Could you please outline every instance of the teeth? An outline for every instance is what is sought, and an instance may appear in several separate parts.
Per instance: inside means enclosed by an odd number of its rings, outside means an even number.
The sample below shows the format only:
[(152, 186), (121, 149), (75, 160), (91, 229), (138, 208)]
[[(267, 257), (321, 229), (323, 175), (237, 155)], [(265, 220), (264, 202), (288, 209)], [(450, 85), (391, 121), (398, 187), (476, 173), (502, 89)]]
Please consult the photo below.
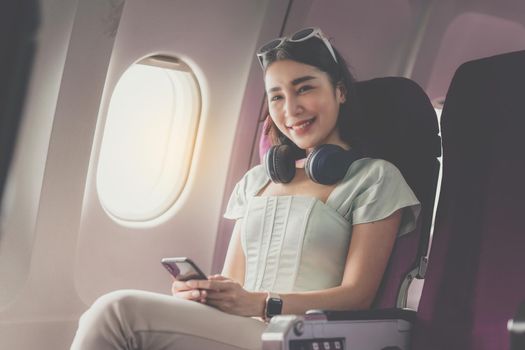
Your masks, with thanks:
[(292, 126), (292, 129), (295, 130), (299, 129), (303, 129), (310, 125), (311, 123), (312, 125), (313, 120), (314, 119), (310, 120), (309, 120), (299, 125)]

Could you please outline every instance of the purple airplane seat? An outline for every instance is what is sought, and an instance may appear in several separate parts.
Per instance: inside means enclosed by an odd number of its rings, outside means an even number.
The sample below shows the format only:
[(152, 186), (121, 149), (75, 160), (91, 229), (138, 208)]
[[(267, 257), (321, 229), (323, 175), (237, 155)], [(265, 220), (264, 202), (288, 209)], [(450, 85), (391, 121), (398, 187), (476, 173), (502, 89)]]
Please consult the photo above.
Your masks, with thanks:
[(525, 139), (524, 135), (525, 127), (525, 50), (472, 61), (460, 66), (453, 79), (447, 95), (441, 121), (443, 145), (443, 176), (430, 258), (414, 330), (412, 350), (503, 350), (509, 348), (508, 320), (512, 318), (525, 296), (525, 265), (522, 258), (525, 248), (524, 210), (525, 190)]

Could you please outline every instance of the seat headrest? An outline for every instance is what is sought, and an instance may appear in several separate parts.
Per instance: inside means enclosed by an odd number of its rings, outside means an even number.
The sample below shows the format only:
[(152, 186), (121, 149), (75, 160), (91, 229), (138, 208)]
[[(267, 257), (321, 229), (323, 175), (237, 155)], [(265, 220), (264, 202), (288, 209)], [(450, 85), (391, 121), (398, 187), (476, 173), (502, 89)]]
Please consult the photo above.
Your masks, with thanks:
[(437, 117), (428, 97), (421, 87), (410, 79), (399, 77), (384, 77), (356, 83), (356, 91), (359, 111), (361, 114), (360, 125), (356, 125), (361, 136), (361, 141), (367, 154), (373, 157), (387, 159), (395, 164), (404, 157), (405, 152), (416, 158), (424, 158), (430, 156), (439, 157), (441, 153), (441, 146), (438, 131)]

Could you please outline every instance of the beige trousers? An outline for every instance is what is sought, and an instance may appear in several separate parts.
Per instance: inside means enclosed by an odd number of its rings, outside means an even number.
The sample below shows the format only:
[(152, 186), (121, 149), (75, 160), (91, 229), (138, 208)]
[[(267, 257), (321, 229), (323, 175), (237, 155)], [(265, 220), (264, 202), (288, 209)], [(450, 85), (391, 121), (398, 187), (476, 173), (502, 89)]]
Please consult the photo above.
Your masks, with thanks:
[(261, 335), (266, 327), (265, 323), (256, 319), (227, 314), (209, 306), (196, 302), (184, 300), (169, 295), (133, 290), (122, 290), (107, 294), (99, 298), (80, 318), (79, 326), (70, 350), (113, 350), (120, 349), (163, 350), (175, 350), (208, 349), (219, 350), (262, 349)]

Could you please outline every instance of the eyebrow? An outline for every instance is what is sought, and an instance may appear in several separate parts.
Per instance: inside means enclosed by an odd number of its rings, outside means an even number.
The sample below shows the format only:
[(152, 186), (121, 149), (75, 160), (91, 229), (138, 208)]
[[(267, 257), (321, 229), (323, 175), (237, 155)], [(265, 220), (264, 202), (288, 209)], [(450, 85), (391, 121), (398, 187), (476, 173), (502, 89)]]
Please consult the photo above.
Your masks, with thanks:
[[(316, 77), (312, 76), (302, 76), (291, 81), (292, 86), (295, 86), (309, 80), (316, 79)], [(268, 93), (273, 92), (281, 90), (281, 88), (279, 87), (274, 87), (270, 89), (269, 88)]]

